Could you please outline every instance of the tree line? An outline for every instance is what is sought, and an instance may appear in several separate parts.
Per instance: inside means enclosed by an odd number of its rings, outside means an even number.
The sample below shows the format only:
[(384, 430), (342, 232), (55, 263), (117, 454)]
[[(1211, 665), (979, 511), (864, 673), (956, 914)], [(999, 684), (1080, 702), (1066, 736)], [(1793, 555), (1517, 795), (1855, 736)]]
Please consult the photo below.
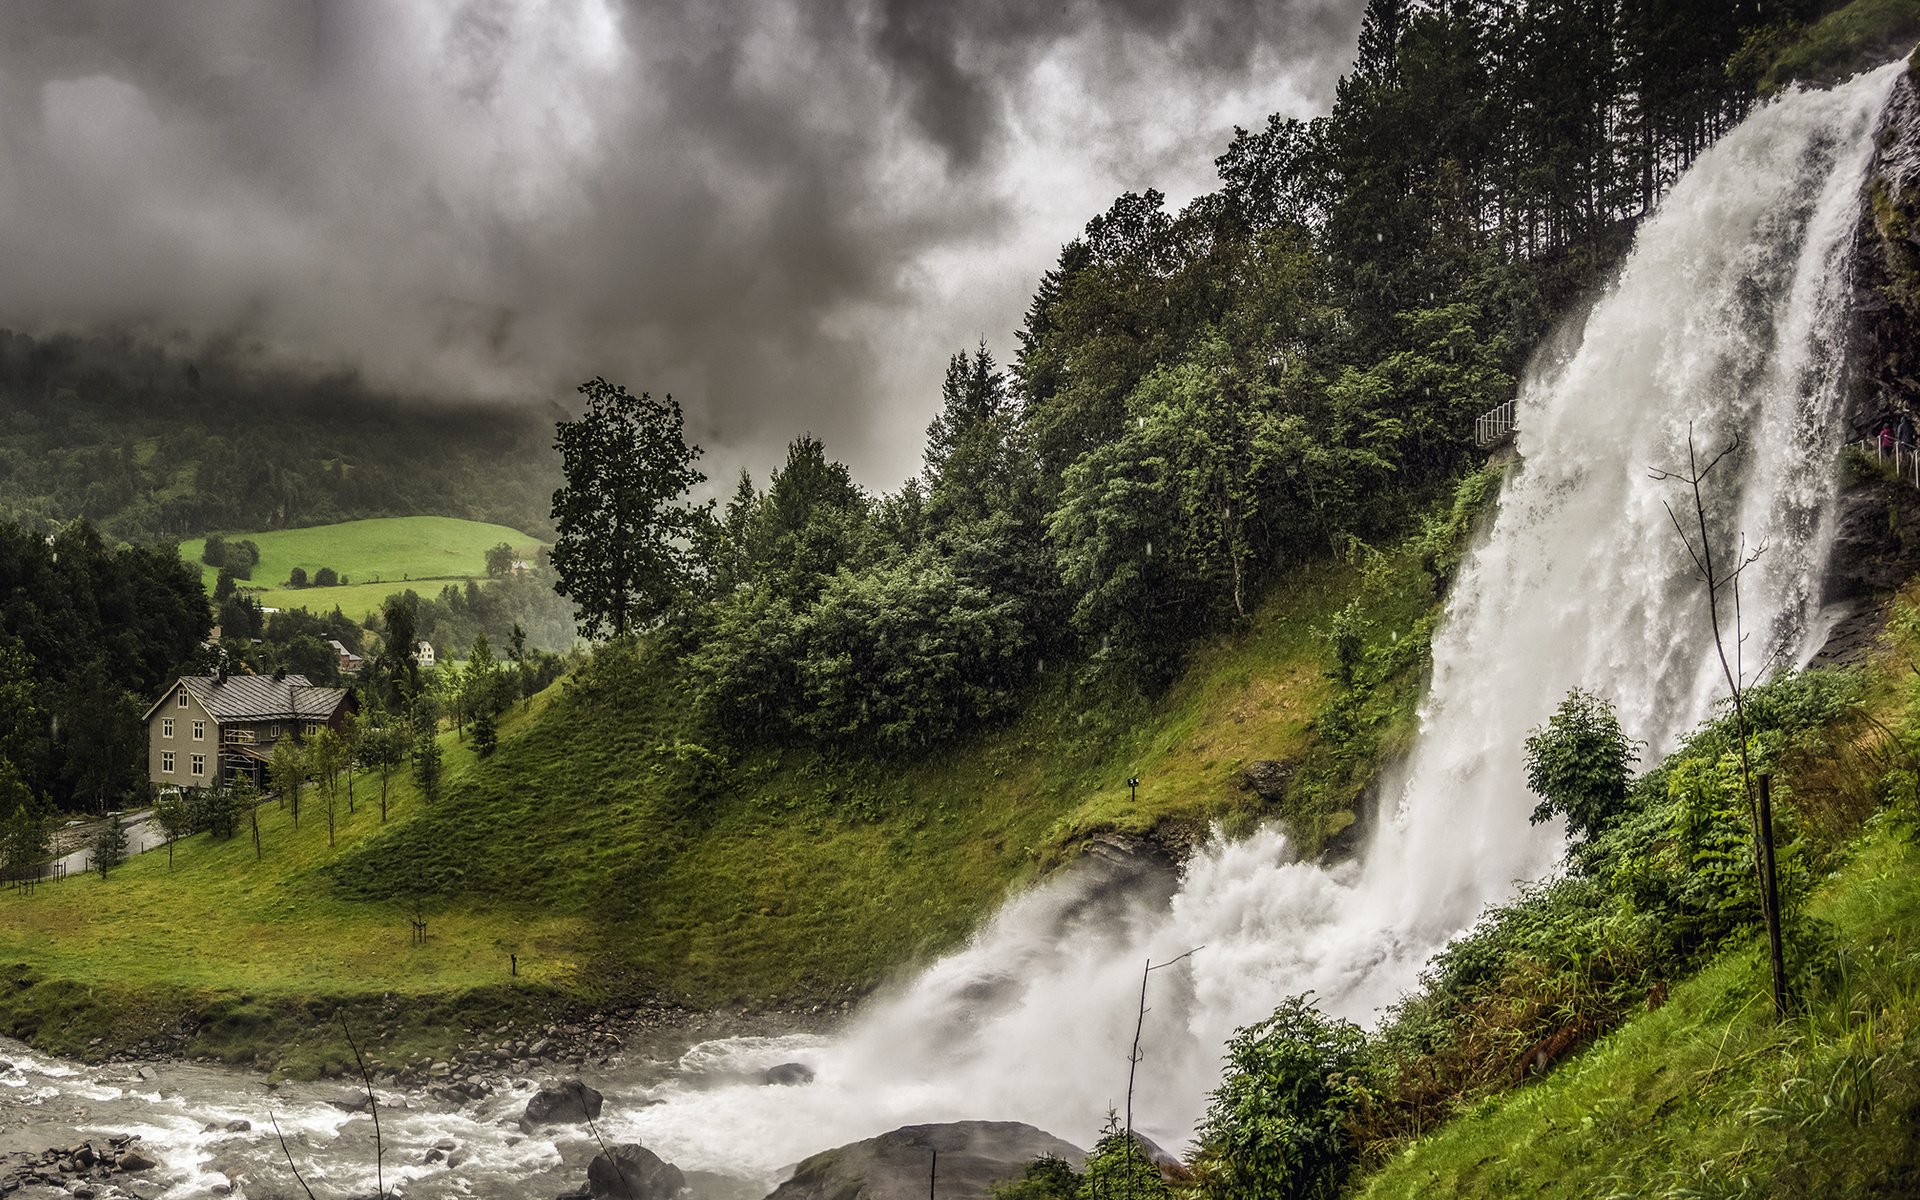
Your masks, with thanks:
[(214, 357), (192, 364), (120, 339), (63, 335), (40, 338), (0, 330), (0, 516), (47, 532), (82, 517), (112, 537), (140, 541), (182, 539), (216, 529), (276, 529), (371, 517), (438, 513), (542, 532), (553, 481), (551, 460), (538, 453), (545, 418), (514, 408), (412, 404), (370, 393), (349, 379), (263, 371)]

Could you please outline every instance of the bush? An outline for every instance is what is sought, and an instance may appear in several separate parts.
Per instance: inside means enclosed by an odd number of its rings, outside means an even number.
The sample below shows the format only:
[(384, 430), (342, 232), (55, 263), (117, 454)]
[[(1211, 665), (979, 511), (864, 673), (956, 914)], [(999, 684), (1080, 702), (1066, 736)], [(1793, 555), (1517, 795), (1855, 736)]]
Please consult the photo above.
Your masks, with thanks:
[(1120, 1124), (1117, 1116), (1110, 1111), (1101, 1135), (1088, 1157), (1086, 1170), (1075, 1194), (1076, 1200), (1171, 1200), (1172, 1194), (1157, 1168), (1148, 1158), (1142, 1146)]
[(312, 586), (321, 587), (327, 587), (338, 586), (342, 581), (334, 569), (330, 567), (321, 567), (315, 573), (312, 579)]
[(1324, 1016), (1303, 996), (1290, 997), (1265, 1022), (1240, 1030), (1227, 1048), (1227, 1072), (1200, 1127), (1199, 1195), (1221, 1200), (1258, 1196), (1295, 1200), (1331, 1200), (1341, 1189), (1356, 1154), (1347, 1121), (1364, 1090), (1358, 1074), (1367, 1048), (1366, 1034), (1356, 1025)]
[(293, 588), (303, 588), (309, 586), (309, 581), (307, 573), (304, 568), (296, 566), (291, 570), (286, 586)]
[(1536, 825), (1560, 816), (1565, 818), (1570, 835), (1581, 842), (1589, 839), (1619, 819), (1625, 809), (1632, 766), (1639, 758), (1633, 742), (1625, 735), (1609, 701), (1575, 687), (1544, 726), (1534, 730), (1525, 741), (1528, 788), (1540, 799), (1529, 820)]

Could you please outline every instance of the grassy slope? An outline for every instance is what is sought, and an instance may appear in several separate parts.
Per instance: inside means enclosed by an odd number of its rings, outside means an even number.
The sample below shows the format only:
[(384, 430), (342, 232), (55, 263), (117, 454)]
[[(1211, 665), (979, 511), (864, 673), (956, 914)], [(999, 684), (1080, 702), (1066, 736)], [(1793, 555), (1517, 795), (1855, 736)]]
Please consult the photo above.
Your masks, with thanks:
[(1763, 90), (1774, 91), (1796, 81), (1826, 82), (1908, 53), (1920, 39), (1920, 0), (1850, 0), (1786, 40), (1772, 56), (1762, 79)]
[[(295, 1071), (313, 1070), (334, 1052), (315, 1003), (371, 1005), (387, 991), (414, 997), (377, 1040), (382, 1058), (460, 1037), (464, 1028), (551, 1000), (662, 997), (698, 1004), (823, 999), (857, 990), (958, 943), (1011, 887), (1071, 854), (1075, 843), (1101, 830), (1174, 832), (1258, 816), (1259, 803), (1235, 786), (1239, 769), (1259, 758), (1315, 760), (1310, 718), (1332, 692), (1319, 626), (1360, 587), (1354, 569), (1331, 564), (1301, 572), (1275, 591), (1243, 630), (1202, 645), (1177, 686), (1155, 704), (1081, 711), (1064, 682), (1044, 683), (1026, 719), (954, 749), (893, 766), (845, 761), (813, 751), (760, 752), (741, 759), (705, 797), (688, 797), (660, 747), (681, 735), (681, 704), (655, 676), (633, 662), (603, 695), (567, 681), (506, 719), (500, 752), (483, 764), (448, 734), (448, 795), (430, 809), (401, 781), (384, 830), (365, 798), (378, 789), (363, 776), (360, 808), (330, 852), (320, 800), (310, 797), (298, 834), (271, 805), (262, 811), (267, 860), (255, 865), (249, 839), (183, 841), (171, 875), (163, 851), (144, 855), (103, 882), (94, 876), (0, 898), (0, 964), (18, 963), (11, 986), (0, 967), (0, 1027), (70, 1053), (112, 1049), (191, 1010), (209, 1018), (191, 1052), (268, 1057)], [(1368, 593), (1378, 639), (1405, 629), (1432, 604), (1416, 567)], [(409, 945), (407, 919), (418, 896), (428, 909), (429, 945)], [(1409, 678), (1390, 693), (1408, 708), (1418, 681)], [(505, 978), (507, 951), (522, 955), (522, 977)], [(1143, 778), (1137, 804), (1129, 804), (1124, 779)]]
[[(249, 593), (266, 606), (329, 612), (337, 605), (356, 620), (377, 609), (387, 597), (410, 586), (423, 593), (436, 592), (446, 583), (484, 578), (486, 550), (505, 541), (531, 560), (538, 544), (535, 539), (510, 527), (446, 517), (416, 516), (362, 520), (317, 527), (226, 535), (229, 540), (253, 540), (262, 556), (248, 585)], [(328, 566), (353, 582), (341, 587), (292, 589), (281, 587), (296, 565), (311, 574)], [(205, 586), (211, 593), (219, 572), (199, 561), (205, 539), (195, 539), (181, 544), (181, 557), (201, 567)]]
[(1757, 944), (1739, 948), (1673, 991), (1669, 1004), (1626, 1025), (1543, 1082), (1482, 1105), (1415, 1145), (1353, 1191), (1365, 1200), (1442, 1195), (1533, 1197), (1912, 1196), (1920, 1190), (1920, 912), (1920, 847), (1903, 834), (1881, 827), (1822, 889), (1813, 913), (1830, 924), (1835, 944), (1833, 979), (1814, 991), (1805, 1014), (1778, 1024), (1770, 1016), (1765, 963)]

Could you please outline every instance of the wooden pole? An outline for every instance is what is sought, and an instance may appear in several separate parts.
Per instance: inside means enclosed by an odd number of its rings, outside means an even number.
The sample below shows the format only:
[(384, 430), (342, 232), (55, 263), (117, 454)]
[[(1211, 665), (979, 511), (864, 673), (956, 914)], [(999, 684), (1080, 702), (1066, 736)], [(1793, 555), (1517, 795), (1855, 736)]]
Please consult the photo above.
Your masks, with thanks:
[(1762, 861), (1762, 908), (1768, 934), (1773, 997), (1777, 1016), (1785, 1016), (1787, 1011), (1787, 990), (1784, 965), (1784, 957), (1770, 797), (1770, 774), (1762, 773), (1759, 778), (1758, 821)]

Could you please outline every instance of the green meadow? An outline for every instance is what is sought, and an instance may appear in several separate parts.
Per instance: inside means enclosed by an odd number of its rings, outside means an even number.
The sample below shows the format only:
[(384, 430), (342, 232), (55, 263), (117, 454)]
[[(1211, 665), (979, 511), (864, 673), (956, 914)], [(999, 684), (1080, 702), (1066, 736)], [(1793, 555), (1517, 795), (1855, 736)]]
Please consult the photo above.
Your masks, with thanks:
[[(519, 557), (532, 560), (541, 545), (536, 538), (506, 526), (446, 517), (415, 516), (361, 520), (308, 528), (224, 534), (229, 542), (252, 540), (260, 549), (261, 561), (242, 587), (266, 608), (305, 608), (321, 614), (337, 606), (356, 621), (377, 610), (386, 597), (408, 588), (429, 595), (449, 583), (485, 580), (485, 551), (503, 542), (514, 547)], [(322, 567), (331, 567), (349, 582), (336, 587), (291, 589), (283, 586), (296, 566), (312, 575)], [(181, 543), (181, 556), (200, 567), (207, 590), (211, 593), (219, 572), (201, 561), (204, 538)]]

